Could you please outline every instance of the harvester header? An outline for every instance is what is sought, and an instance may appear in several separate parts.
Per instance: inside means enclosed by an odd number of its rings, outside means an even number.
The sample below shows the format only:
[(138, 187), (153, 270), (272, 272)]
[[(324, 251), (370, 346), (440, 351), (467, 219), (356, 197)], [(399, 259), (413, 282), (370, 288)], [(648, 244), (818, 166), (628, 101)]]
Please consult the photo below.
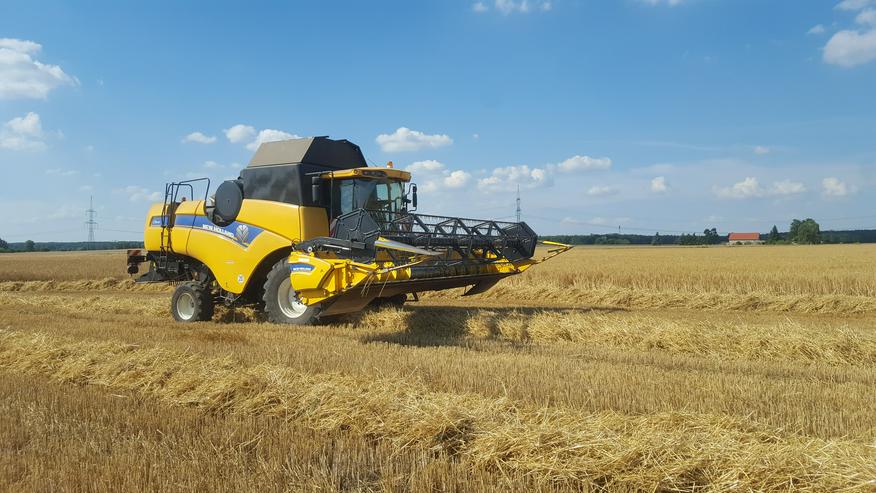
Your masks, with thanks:
[[(279, 323), (310, 324), (325, 316), (359, 311), (372, 302), (391, 302), (399, 305), (423, 291), (467, 287), (466, 295), (484, 292), (502, 280), (571, 247), (553, 243), (545, 258), (534, 259), (538, 236), (525, 222), (518, 223), (417, 214), (417, 188), (409, 172), (389, 167), (369, 167), (359, 147), (348, 141), (318, 137), (263, 143), (237, 179), (222, 182), (211, 197), (207, 178), (166, 184), (164, 202), (151, 205), (145, 224), (145, 251), (128, 251), (128, 273), (137, 273), (141, 263), (149, 262), (149, 271), (138, 278), (138, 282), (179, 282), (170, 306), (175, 320), (186, 322), (211, 319), (215, 302), (231, 305), (249, 304), (263, 308), (270, 320)], [(203, 200), (193, 200), (195, 186), (205, 185)]]

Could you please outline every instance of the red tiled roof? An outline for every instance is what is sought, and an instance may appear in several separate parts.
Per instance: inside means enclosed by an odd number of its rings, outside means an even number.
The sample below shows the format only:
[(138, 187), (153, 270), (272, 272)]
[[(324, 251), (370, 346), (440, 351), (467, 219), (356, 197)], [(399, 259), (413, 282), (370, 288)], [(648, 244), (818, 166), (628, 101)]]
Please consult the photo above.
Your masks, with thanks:
[(760, 240), (760, 233), (730, 233), (727, 241), (756, 241)]

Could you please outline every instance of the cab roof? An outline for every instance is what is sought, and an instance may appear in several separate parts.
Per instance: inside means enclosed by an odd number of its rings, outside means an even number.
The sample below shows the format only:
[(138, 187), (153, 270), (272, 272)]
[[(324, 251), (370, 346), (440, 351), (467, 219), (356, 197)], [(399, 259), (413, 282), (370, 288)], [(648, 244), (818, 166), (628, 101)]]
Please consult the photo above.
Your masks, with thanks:
[(367, 163), (359, 147), (355, 144), (346, 140), (333, 140), (326, 137), (311, 137), (262, 143), (248, 164), (247, 168), (292, 164), (309, 164), (338, 169), (343, 169), (367, 167)]
[(332, 178), (337, 179), (363, 178), (368, 179), (388, 179), (407, 182), (411, 181), (411, 173), (409, 172), (393, 168), (363, 167), (343, 170), (323, 172), (320, 177), (326, 179)]

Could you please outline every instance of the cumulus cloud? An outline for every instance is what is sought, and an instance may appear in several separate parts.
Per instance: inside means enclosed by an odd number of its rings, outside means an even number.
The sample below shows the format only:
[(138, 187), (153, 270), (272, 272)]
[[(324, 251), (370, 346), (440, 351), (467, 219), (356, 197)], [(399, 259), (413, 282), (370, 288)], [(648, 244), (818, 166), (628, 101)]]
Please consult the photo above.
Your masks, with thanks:
[(255, 128), (251, 126), (243, 124), (238, 124), (224, 130), (225, 135), (229, 142), (234, 143), (241, 143), (250, 141), (255, 136), (256, 132)]
[(747, 177), (742, 181), (734, 184), (728, 187), (715, 187), (714, 191), (717, 196), (721, 198), (736, 199), (742, 199), (758, 197), (781, 196), (788, 196), (802, 193), (807, 190), (804, 184), (790, 180), (785, 180), (774, 182), (770, 188), (765, 188), (761, 187), (758, 180), (754, 177)]
[(512, 191), (519, 187), (528, 189), (552, 185), (552, 177), (548, 170), (543, 168), (531, 168), (526, 165), (501, 167), (493, 169), (490, 176), (478, 180), (478, 188), (486, 192)]
[(0, 130), (0, 148), (18, 151), (36, 151), (45, 149), (44, 134), (42, 129), (40, 117), (37, 113), (31, 112), (21, 117), (16, 117), (6, 122)]
[(163, 199), (163, 194), (159, 192), (153, 192), (144, 187), (134, 185), (130, 185), (123, 188), (114, 190), (115, 193), (128, 196), (129, 200), (132, 202), (144, 202), (142, 201), (155, 202)]
[(471, 174), (462, 170), (448, 170), (446, 165), (436, 160), (416, 161), (404, 169), (414, 174), (414, 178), (420, 182), (420, 187), (423, 191), (430, 192), (442, 189), (459, 189), (464, 187), (470, 183), (472, 178)]
[(455, 189), (465, 187), (471, 180), (471, 174), (462, 170), (455, 170), (446, 175), (443, 180), (444, 185), (448, 188)]
[(480, 2), (475, 2), (472, 6), (472, 10), (475, 12), (480, 13), (487, 12), (489, 9), (485, 3), (478, 1)]
[(584, 170), (602, 170), (610, 168), (612, 164), (611, 158), (594, 158), (587, 156), (576, 155), (563, 161), (557, 165), (558, 169), (563, 172), (570, 172)]
[(66, 85), (73, 86), (78, 85), (78, 80), (64, 72), (62, 68), (56, 65), (45, 64), (32, 58), (41, 51), (41, 45), (32, 41), (7, 38), (0, 38), (0, 99), (46, 99), (49, 92), (60, 86)]
[(876, 59), (876, 29), (865, 32), (850, 30), (843, 30), (833, 35), (824, 48), (823, 53), (823, 60), (827, 63), (837, 65), (846, 68), (850, 68), (867, 63)]
[(612, 164), (611, 158), (594, 158), (587, 156), (576, 155), (557, 164), (548, 164), (542, 167), (530, 167), (526, 165), (511, 166), (495, 168), (488, 177), (479, 179), (478, 186), (482, 191), (489, 192), (512, 191), (519, 186), (523, 188), (534, 188), (544, 186), (551, 186), (553, 182), (553, 176), (559, 173), (572, 173), (582, 171), (608, 170)]
[(416, 151), (424, 149), (433, 149), (451, 145), (453, 141), (448, 135), (442, 134), (436, 134), (430, 135), (404, 127), (401, 127), (391, 134), (381, 134), (377, 136), (375, 140), (380, 145), (382, 152), (395, 152)]
[(793, 195), (803, 193), (807, 190), (803, 183), (790, 180), (783, 180), (781, 181), (775, 182), (770, 190), (768, 190), (768, 195), (774, 195), (778, 196), (789, 195)]
[(659, 176), (652, 179), (650, 183), (650, 188), (652, 192), (657, 193), (666, 193), (669, 189), (665, 176)]
[(832, 197), (843, 197), (848, 195), (851, 190), (844, 182), (835, 177), (829, 177), (822, 180), (822, 189), (824, 195)]
[(822, 24), (818, 24), (810, 28), (807, 32), (807, 34), (812, 35), (817, 35), (822, 34), (826, 31), (825, 30), (824, 26)]
[(204, 144), (211, 144), (216, 142), (217, 138), (214, 136), (208, 136), (201, 132), (197, 131), (189, 134), (185, 136), (182, 140), (183, 143), (188, 143), (188, 142)]
[(263, 142), (272, 142), (276, 141), (301, 138), (300, 136), (283, 131), (274, 129), (264, 129), (259, 132), (254, 141), (251, 142), (246, 146), (248, 150), (255, 151)]
[(768, 147), (759, 145), (753, 148), (753, 152), (758, 155), (765, 155), (770, 153), (771, 151), (772, 150)]
[(280, 130), (274, 129), (263, 129), (257, 132), (255, 128), (249, 125), (242, 124), (238, 124), (224, 130), (225, 135), (229, 142), (237, 144), (242, 143), (246, 143), (246, 148), (254, 152), (262, 143), (275, 141), (301, 138), (300, 136)]
[(855, 19), (858, 24), (873, 26), (876, 26), (876, 10), (872, 9), (867, 9), (860, 12)]
[(434, 160), (416, 161), (404, 169), (412, 173), (423, 172), (432, 172), (441, 171), (445, 170), (446, 166), (442, 163), (438, 161)]
[(844, 0), (837, 4), (835, 8), (841, 10), (851, 11), (860, 10), (867, 7), (871, 5), (876, 5), (876, 0)]

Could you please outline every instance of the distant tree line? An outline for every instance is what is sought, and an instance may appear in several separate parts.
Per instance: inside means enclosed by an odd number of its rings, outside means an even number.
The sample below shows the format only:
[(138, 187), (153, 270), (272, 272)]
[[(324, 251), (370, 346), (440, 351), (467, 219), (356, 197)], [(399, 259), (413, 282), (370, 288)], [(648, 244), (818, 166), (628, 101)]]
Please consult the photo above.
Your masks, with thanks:
[[(729, 238), (725, 235), (720, 235), (714, 227), (704, 230), (703, 234), (664, 234), (658, 233), (654, 235), (626, 234), (553, 235), (541, 237), (542, 239), (576, 245), (710, 245), (726, 243)], [(813, 218), (801, 219), (793, 219), (787, 232), (779, 232), (778, 227), (774, 225), (769, 233), (760, 237), (768, 244), (807, 244), (876, 243), (876, 230), (849, 230), (821, 231), (820, 226)]]
[(130, 249), (143, 248), (143, 242), (133, 241), (108, 241), (86, 242), (35, 242), (31, 240), (27, 240), (23, 242), (11, 243), (0, 238), (0, 253), (26, 252), (71, 251), (99, 250), (120, 249)]

